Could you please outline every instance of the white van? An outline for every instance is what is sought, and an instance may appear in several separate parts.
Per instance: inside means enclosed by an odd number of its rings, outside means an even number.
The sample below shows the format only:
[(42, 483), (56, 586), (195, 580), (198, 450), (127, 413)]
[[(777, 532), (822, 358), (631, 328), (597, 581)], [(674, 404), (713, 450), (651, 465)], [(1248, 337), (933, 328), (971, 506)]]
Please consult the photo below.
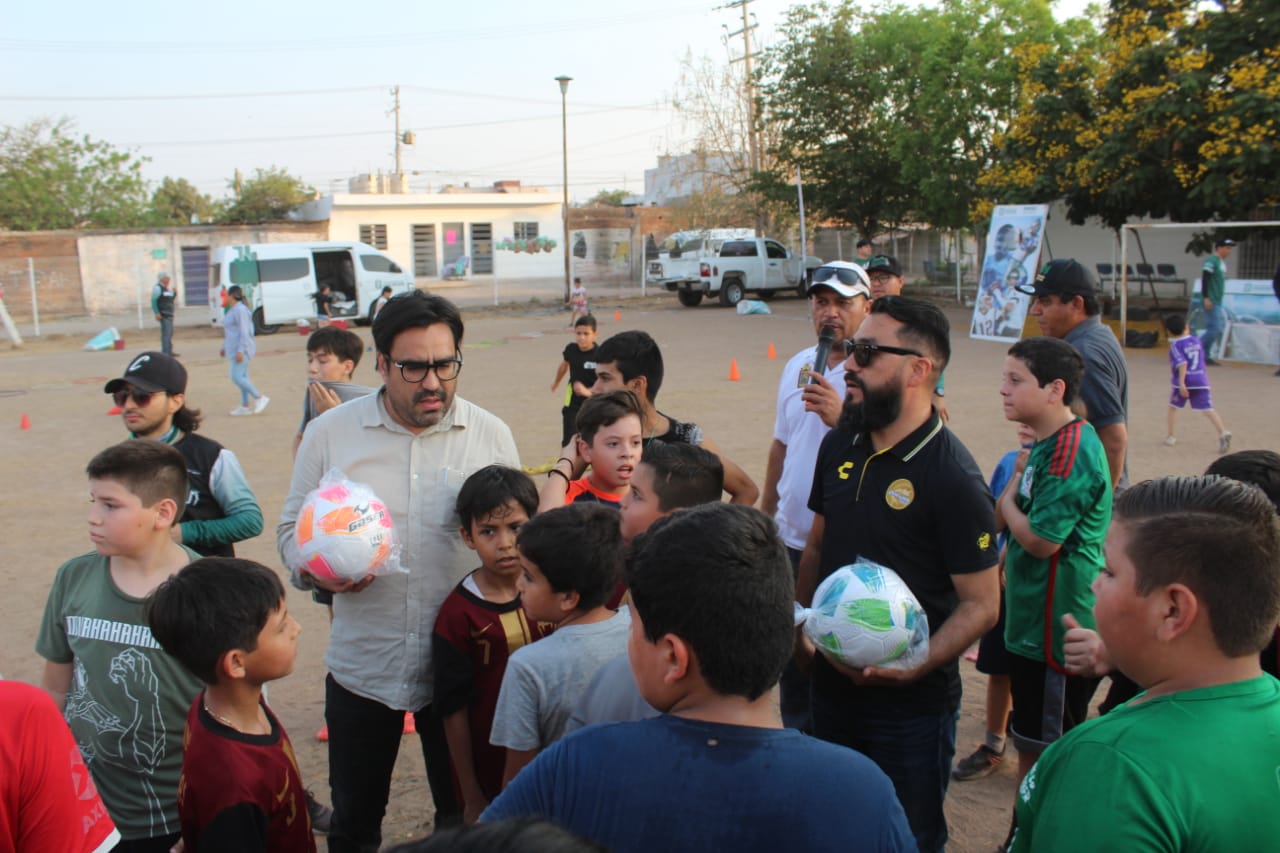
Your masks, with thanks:
[(211, 323), (219, 327), (227, 304), (226, 290), (233, 285), (240, 285), (252, 312), (256, 334), (275, 334), (282, 324), (304, 319), (313, 320), (317, 313), (315, 297), (323, 283), (329, 285), (334, 299), (330, 307), (330, 317), (350, 318), (359, 323), (369, 323), (372, 308), (384, 287), (390, 286), (394, 295), (415, 288), (414, 277), (390, 257), (371, 246), (359, 242), (325, 241), (321, 242), (249, 244), (216, 248), (211, 252), (209, 284)]

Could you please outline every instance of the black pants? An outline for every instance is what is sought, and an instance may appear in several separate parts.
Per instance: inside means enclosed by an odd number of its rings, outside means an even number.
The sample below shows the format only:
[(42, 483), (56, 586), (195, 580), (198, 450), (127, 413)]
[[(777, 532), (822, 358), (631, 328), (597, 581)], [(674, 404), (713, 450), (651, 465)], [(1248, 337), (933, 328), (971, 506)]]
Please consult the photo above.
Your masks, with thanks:
[[(347, 691), (328, 674), (326, 681), (325, 717), (329, 730), (329, 781), (334, 812), (328, 846), (330, 853), (375, 853), (381, 845), (381, 825), (389, 798), (391, 778), (402, 736), (404, 712)], [(458, 817), (461, 812), (454, 795), (448, 752), (442, 722), (429, 706), (415, 712), (414, 717), (425, 760), (428, 782), (435, 805), (435, 823), (438, 827)]]
[(175, 834), (135, 840), (122, 840), (112, 849), (112, 853), (167, 853), (181, 838), (180, 833)]
[(577, 433), (576, 422), (576, 418), (581, 408), (583, 400), (577, 398), (573, 404), (562, 408), (562, 436), (561, 447), (567, 444), (570, 438)]

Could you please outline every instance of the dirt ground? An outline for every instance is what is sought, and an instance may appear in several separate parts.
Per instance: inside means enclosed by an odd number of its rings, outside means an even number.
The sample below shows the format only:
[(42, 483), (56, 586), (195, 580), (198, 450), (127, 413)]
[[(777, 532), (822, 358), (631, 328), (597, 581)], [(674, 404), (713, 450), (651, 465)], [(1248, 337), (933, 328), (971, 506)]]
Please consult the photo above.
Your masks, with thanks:
[[(0, 481), (10, 485), (0, 493), (0, 588), (0, 671), (5, 677), (37, 682), (41, 667), (32, 645), (53, 573), (64, 560), (90, 549), (84, 528), (85, 494), (84, 466), (95, 452), (126, 436), (101, 386), (122, 372), (131, 356), (159, 342), (130, 337), (126, 352), (82, 352), (80, 338), (52, 337), (0, 352)], [(773, 301), (771, 316), (742, 316), (718, 307), (682, 308), (671, 297), (598, 305), (602, 338), (624, 329), (644, 329), (658, 338), (668, 373), (659, 398), (663, 412), (696, 421), (759, 483), (763, 478), (778, 376), (786, 358), (814, 340), (804, 301), (790, 297)], [(220, 337), (208, 328), (179, 328), (174, 344), (191, 374), (187, 402), (206, 414), (202, 432), (237, 452), (265, 512), (267, 532), (237, 548), (241, 555), (278, 567), (273, 530), (290, 483), (290, 444), (296, 431), (304, 382), (304, 338), (287, 332), (261, 338), (250, 376), (273, 403), (261, 417), (232, 418), (226, 413), (240, 402), (218, 352)], [(562, 349), (572, 336), (564, 329), (566, 314), (542, 310), (467, 313), (460, 393), (511, 424), (525, 465), (536, 465), (556, 458), (560, 398), (548, 390)], [(1135, 481), (1166, 473), (1199, 473), (1215, 457), (1217, 439), (1205, 418), (1183, 414), (1176, 448), (1162, 447), (1169, 384), (1165, 350), (1130, 350), (1130, 472)], [(952, 427), (987, 472), (1014, 442), (1014, 430), (1003, 418), (996, 393), (1005, 347), (963, 337), (969, 313), (952, 305), (954, 364), (946, 373)], [(270, 689), (271, 702), (293, 738), (305, 780), (326, 800), (326, 748), (312, 737), (322, 722), (326, 621), (324, 609), (295, 593), (292, 608), (305, 628), (296, 672)], [(1226, 365), (1211, 372), (1215, 402), (1234, 435), (1233, 448), (1280, 447), (1275, 399), (1280, 383), (1265, 366)], [(1014, 793), (1012, 766), (984, 780), (952, 785), (948, 799), (953, 851), (990, 851), (1003, 838)], [(431, 814), (419, 748), (407, 739), (397, 769), (383, 837), (389, 842), (426, 834)], [(982, 729), (983, 679), (965, 662), (965, 697), (957, 751), (964, 756), (979, 742)], [(355, 375), (358, 382), (379, 384), (369, 353)], [(728, 382), (731, 360), (736, 360), (742, 381)], [(765, 358), (769, 343), (775, 344), (778, 360)], [(18, 428), (25, 415), (31, 429)]]

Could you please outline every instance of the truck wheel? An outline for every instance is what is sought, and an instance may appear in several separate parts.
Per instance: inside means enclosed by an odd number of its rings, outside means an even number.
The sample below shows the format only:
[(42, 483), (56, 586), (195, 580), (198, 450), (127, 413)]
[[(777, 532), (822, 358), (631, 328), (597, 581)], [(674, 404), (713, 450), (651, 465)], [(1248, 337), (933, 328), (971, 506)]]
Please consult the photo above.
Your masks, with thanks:
[(741, 300), (744, 294), (743, 287), (739, 279), (729, 279), (722, 282), (719, 294), (719, 299), (721, 304), (726, 307), (735, 307)]
[(677, 293), (679, 301), (683, 306), (690, 307), (695, 307), (699, 305), (704, 297), (702, 291), (696, 291), (688, 289), (679, 289)]
[(254, 325), (254, 330), (256, 335), (272, 335), (277, 333), (281, 328), (280, 324), (265, 324), (263, 310), (260, 306), (254, 311), (252, 316)]

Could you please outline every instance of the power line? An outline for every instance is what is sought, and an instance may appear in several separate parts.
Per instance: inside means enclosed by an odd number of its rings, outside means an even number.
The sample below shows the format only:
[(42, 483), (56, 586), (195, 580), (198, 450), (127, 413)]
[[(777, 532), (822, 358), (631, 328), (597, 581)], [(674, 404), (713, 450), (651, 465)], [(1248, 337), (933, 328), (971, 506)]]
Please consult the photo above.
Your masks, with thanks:
[[(268, 137), (246, 137), (214, 140), (210, 139), (166, 141), (146, 141), (121, 143), (121, 147), (177, 147), (211, 145), (250, 144), (307, 141), (325, 139), (348, 138), (385, 135), (387, 130), (376, 130), (310, 134)], [(410, 128), (414, 133), (420, 133), (550, 120), (555, 116), (532, 116), (528, 117), (440, 125), (422, 126)], [(583, 117), (629, 109), (624, 107), (610, 107), (601, 109), (573, 113), (573, 117)]]
[[(369, 92), (381, 92), (391, 86), (362, 86), (352, 87), (298, 90), (192, 94), (188, 93), (101, 95), (0, 95), (0, 102), (119, 102), (142, 101), (190, 101), (228, 99), (241, 100), (255, 98), (301, 97)], [(532, 99), (525, 97), (416, 86), (401, 86), (403, 90), (439, 96), (463, 98), (470, 100), (484, 100), (558, 106), (560, 101), (553, 99)], [(668, 104), (652, 103), (629, 105), (613, 105), (577, 102), (576, 106), (622, 110), (653, 110), (666, 109)]]
[(662, 8), (646, 8), (641, 12), (592, 18), (581, 18), (563, 23), (551, 22), (540, 24), (522, 21), (520, 26), (509, 25), (449, 31), (357, 35), (350, 33), (341, 36), (290, 40), (274, 38), (261, 40), (138, 41), (64, 40), (7, 38), (0, 39), (0, 51), (50, 53), (128, 53), (132, 54), (267, 53), (369, 49), (385, 50), (392, 47), (420, 47), (426, 45), (518, 38), (525, 41), (532, 36), (614, 27), (661, 17), (667, 20), (700, 14), (703, 10), (696, 4), (683, 3)]

